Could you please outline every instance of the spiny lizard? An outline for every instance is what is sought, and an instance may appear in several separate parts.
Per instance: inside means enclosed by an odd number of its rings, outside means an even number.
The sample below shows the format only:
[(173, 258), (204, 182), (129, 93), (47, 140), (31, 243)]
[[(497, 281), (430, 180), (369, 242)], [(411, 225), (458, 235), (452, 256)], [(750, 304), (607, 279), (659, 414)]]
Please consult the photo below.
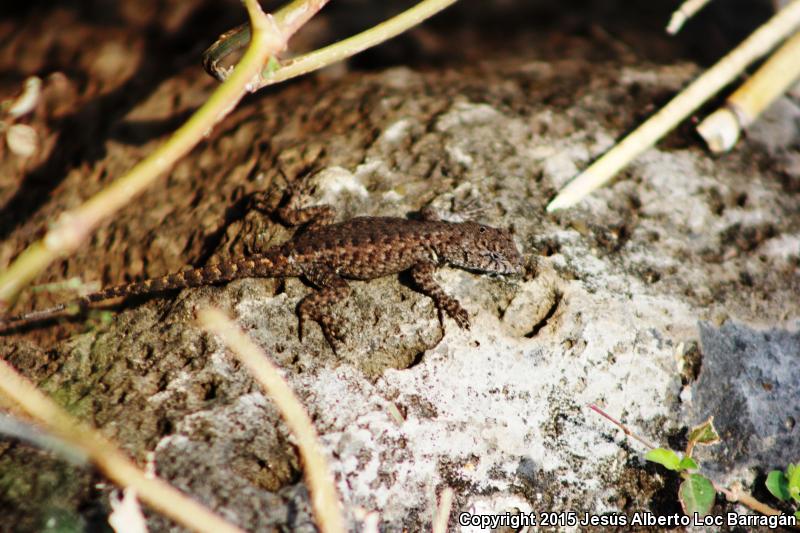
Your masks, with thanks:
[(114, 298), (214, 284), (249, 277), (303, 277), (318, 290), (302, 298), (296, 309), (299, 319), (299, 336), (302, 341), (304, 323), (310, 318), (319, 324), (327, 341), (335, 351), (334, 339), (342, 339), (325, 308), (347, 297), (350, 289), (346, 279), (368, 280), (408, 270), (418, 290), (432, 299), (437, 307), (441, 323), (443, 310), (463, 328), (469, 328), (469, 316), (457, 300), (447, 295), (434, 280), (433, 273), (438, 266), (449, 265), (476, 272), (509, 275), (520, 274), (523, 269), (523, 261), (509, 232), (473, 222), (454, 223), (440, 220), (430, 211), (423, 211), (423, 220), (383, 217), (359, 217), (333, 224), (334, 210), (329, 206), (316, 206), (302, 209), (280, 209), (276, 212), (285, 222), (293, 225), (306, 224), (290, 240), (261, 253), (179, 272), (156, 278), (115, 286), (83, 296), (77, 300), (48, 309), (0, 320), (0, 330), (7, 330), (50, 318), (75, 305), (85, 308), (88, 304)]

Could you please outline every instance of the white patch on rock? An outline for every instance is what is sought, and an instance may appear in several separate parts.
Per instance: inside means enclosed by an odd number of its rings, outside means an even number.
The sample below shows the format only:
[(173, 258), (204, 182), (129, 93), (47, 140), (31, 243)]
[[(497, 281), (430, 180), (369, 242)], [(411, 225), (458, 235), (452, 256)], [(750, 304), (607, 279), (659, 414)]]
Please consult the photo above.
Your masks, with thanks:
[(800, 257), (800, 234), (788, 235), (790, 234), (784, 234), (775, 238), (769, 239), (761, 246), (760, 251), (769, 257), (779, 258), (783, 260), (787, 260)]
[(436, 122), (435, 127), (437, 131), (444, 132), (467, 125), (478, 125), (492, 122), (502, 115), (491, 106), (487, 104), (477, 104), (469, 102), (461, 101), (453, 104), (450, 110), (442, 115)]
[(380, 138), (381, 141), (389, 144), (396, 144), (405, 138), (411, 125), (411, 121), (407, 119), (401, 119), (388, 126), (383, 132)]
[(471, 166), (473, 162), (473, 158), (466, 152), (462, 146), (455, 145), (450, 144), (446, 148), (448, 154), (453, 161), (467, 167)]
[[(695, 317), (689, 308), (677, 301), (641, 293), (638, 286), (629, 286), (629, 293), (591, 294), (578, 283), (571, 283), (565, 292), (560, 326), (531, 339), (508, 336), (494, 315), (479, 309), (469, 332), (458, 331), (448, 320), (448, 333), (439, 345), (426, 353), (418, 365), (402, 371), (390, 370), (372, 385), (344, 366), (300, 379), (313, 381), (313, 411), (320, 414), (326, 448), (339, 459), (333, 462), (347, 505), (381, 510), (383, 524), (403, 520), (414, 508), (433, 513), (433, 496), (444, 482), (442, 465), (448, 465), (447, 474), (475, 488), (469, 492), (496, 492), (494, 512), (504, 512), (512, 481), (523, 464), (532, 465), (533, 482), (547, 484), (546, 475), (554, 475), (578, 496), (591, 497), (596, 510), (609, 508), (604, 499), (615, 488), (602, 486), (595, 469), (604, 461), (618, 462), (619, 445), (606, 436), (619, 433), (585, 406), (595, 402), (632, 425), (659, 416), (671, 416), (664, 398), (680, 394), (680, 382), (675, 372), (674, 347), (684, 336), (696, 336)], [(387, 406), (390, 401), (405, 410), (405, 419), (399, 427)], [(479, 496), (468, 501), (483, 502)]]
[(368, 197), (368, 192), (366, 188), (357, 177), (346, 169), (341, 167), (333, 166), (326, 168), (315, 174), (314, 181), (318, 188), (321, 202), (326, 204), (337, 205), (339, 196), (343, 193), (347, 193), (364, 198)]

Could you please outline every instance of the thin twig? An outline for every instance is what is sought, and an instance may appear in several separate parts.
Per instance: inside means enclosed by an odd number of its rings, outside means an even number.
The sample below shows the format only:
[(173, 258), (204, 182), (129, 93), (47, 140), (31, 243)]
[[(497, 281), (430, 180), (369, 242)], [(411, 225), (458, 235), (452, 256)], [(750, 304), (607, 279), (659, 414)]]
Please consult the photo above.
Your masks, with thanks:
[(83, 466), (87, 464), (88, 458), (84, 452), (50, 433), (43, 430), (27, 421), (0, 411), (0, 435), (7, 438), (15, 438), (51, 452), (76, 466)]
[(667, 33), (674, 35), (678, 33), (687, 20), (692, 17), (707, 4), (711, 1), (709, 0), (686, 0), (672, 15), (670, 20), (666, 29)]
[(741, 130), (745, 129), (757, 119), (759, 115), (784, 93), (800, 76), (800, 31), (790, 38), (738, 89), (727, 100), (725, 106), (711, 114), (698, 125), (697, 130), (712, 151), (716, 153), (727, 151), (733, 147), (740, 136)]
[(273, 70), (264, 73), (262, 77), (262, 86), (274, 84), (324, 67), (347, 58), (398, 35), (448, 7), (458, 0), (424, 0), (413, 7), (361, 33), (310, 53), (289, 60), (284, 64)]
[(319, 528), (324, 532), (339, 533), (345, 530), (338, 497), (328, 466), (311, 419), (302, 405), (280, 374), (279, 370), (263, 352), (229, 319), (220, 310), (206, 309), (201, 311), (198, 316), (200, 323), (204, 329), (218, 336), (247, 367), (278, 407), (287, 425), (297, 440), (298, 447), (305, 466), (304, 472), (311, 498), (313, 511)]
[(785, 513), (759, 501), (743, 489), (739, 483), (735, 483), (731, 488), (722, 488), (712, 481), (712, 484), (717, 490), (725, 495), (727, 500), (731, 502), (740, 503), (745, 506), (764, 515), (773, 515), (778, 516)]
[(628, 436), (642, 443), (649, 449), (655, 449), (656, 446), (642, 437), (632, 431), (625, 425), (610, 415), (594, 404), (589, 404), (588, 407), (618, 427)]
[(124, 488), (131, 487), (135, 489), (141, 500), (157, 511), (194, 531), (211, 532), (243, 533), (240, 529), (227, 522), (204, 506), (182, 493), (161, 479), (150, 478), (120, 450), (100, 433), (75, 419), (41, 392), (29, 381), (17, 372), (4, 360), (0, 359), (0, 392), (46, 429), (69, 444), (85, 453), (110, 480)]
[[(352, 56), (360, 52), (396, 36), (423, 21), (456, 2), (458, 0), (423, 0), (413, 7), (363, 32), (333, 44), (303, 55), (292, 58), (269, 68), (262, 75), (261, 87), (290, 79), (324, 67)], [(204, 64), (209, 74), (219, 79), (225, 79), (227, 72), (219, 66), (224, 58), (248, 41), (249, 29), (245, 24), (227, 32), (204, 53)]]
[(568, 184), (547, 206), (548, 212), (570, 207), (611, 179), (617, 172), (645, 150), (652, 146), (686, 117), (735, 78), (751, 63), (766, 54), (800, 25), (800, 0), (794, 0), (779, 12), (721, 60), (694, 81), (659, 111), (591, 165)]
[(88, 237), (101, 221), (126, 205), (193, 148), (219, 122), (231, 112), (244, 95), (260, 86), (260, 74), (267, 59), (285, 48), (288, 38), (324, 5), (328, 0), (296, 0), (280, 10), (274, 17), (264, 15), (256, 0), (244, 0), (253, 30), (253, 37), (246, 52), (228, 80), (217, 88), (201, 108), (163, 144), (126, 174), (116, 180), (76, 209), (63, 213), (42, 239), (29, 246), (0, 276), (0, 310), (15, 300), (21, 289), (28, 284), (55, 260), (70, 254)]
[(446, 533), (450, 515), (454, 494), (454, 490), (450, 487), (445, 487), (440, 494), (440, 498), (432, 526), (432, 533)]

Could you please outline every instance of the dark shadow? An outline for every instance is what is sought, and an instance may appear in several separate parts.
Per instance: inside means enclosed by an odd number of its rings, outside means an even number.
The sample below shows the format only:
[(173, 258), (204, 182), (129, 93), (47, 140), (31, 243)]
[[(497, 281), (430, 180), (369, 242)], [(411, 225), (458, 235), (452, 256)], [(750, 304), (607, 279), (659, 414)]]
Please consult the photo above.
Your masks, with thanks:
[(200, 248), (200, 253), (195, 263), (197, 265), (204, 265), (218, 249), (230, 225), (243, 220), (248, 213), (253, 209), (254, 194), (244, 196), (225, 209), (224, 218), (223, 223), (214, 231), (206, 235)]
[(114, 124), (114, 126), (108, 134), (108, 138), (127, 145), (140, 146), (150, 141), (155, 138), (163, 136), (174, 131), (185, 123), (192, 115), (196, 109), (190, 109), (173, 115), (164, 119), (124, 121)]

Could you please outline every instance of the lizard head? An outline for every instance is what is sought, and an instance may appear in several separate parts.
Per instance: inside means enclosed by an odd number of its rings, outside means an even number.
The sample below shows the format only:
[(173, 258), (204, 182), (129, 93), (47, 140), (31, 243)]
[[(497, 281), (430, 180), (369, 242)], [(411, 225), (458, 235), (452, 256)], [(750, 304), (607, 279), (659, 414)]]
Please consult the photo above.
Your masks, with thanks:
[(448, 264), (469, 270), (488, 273), (508, 275), (523, 273), (524, 267), (523, 260), (509, 231), (479, 224), (474, 222), (465, 222), (457, 225), (458, 229), (453, 238), (444, 249), (439, 251), (442, 258)]

